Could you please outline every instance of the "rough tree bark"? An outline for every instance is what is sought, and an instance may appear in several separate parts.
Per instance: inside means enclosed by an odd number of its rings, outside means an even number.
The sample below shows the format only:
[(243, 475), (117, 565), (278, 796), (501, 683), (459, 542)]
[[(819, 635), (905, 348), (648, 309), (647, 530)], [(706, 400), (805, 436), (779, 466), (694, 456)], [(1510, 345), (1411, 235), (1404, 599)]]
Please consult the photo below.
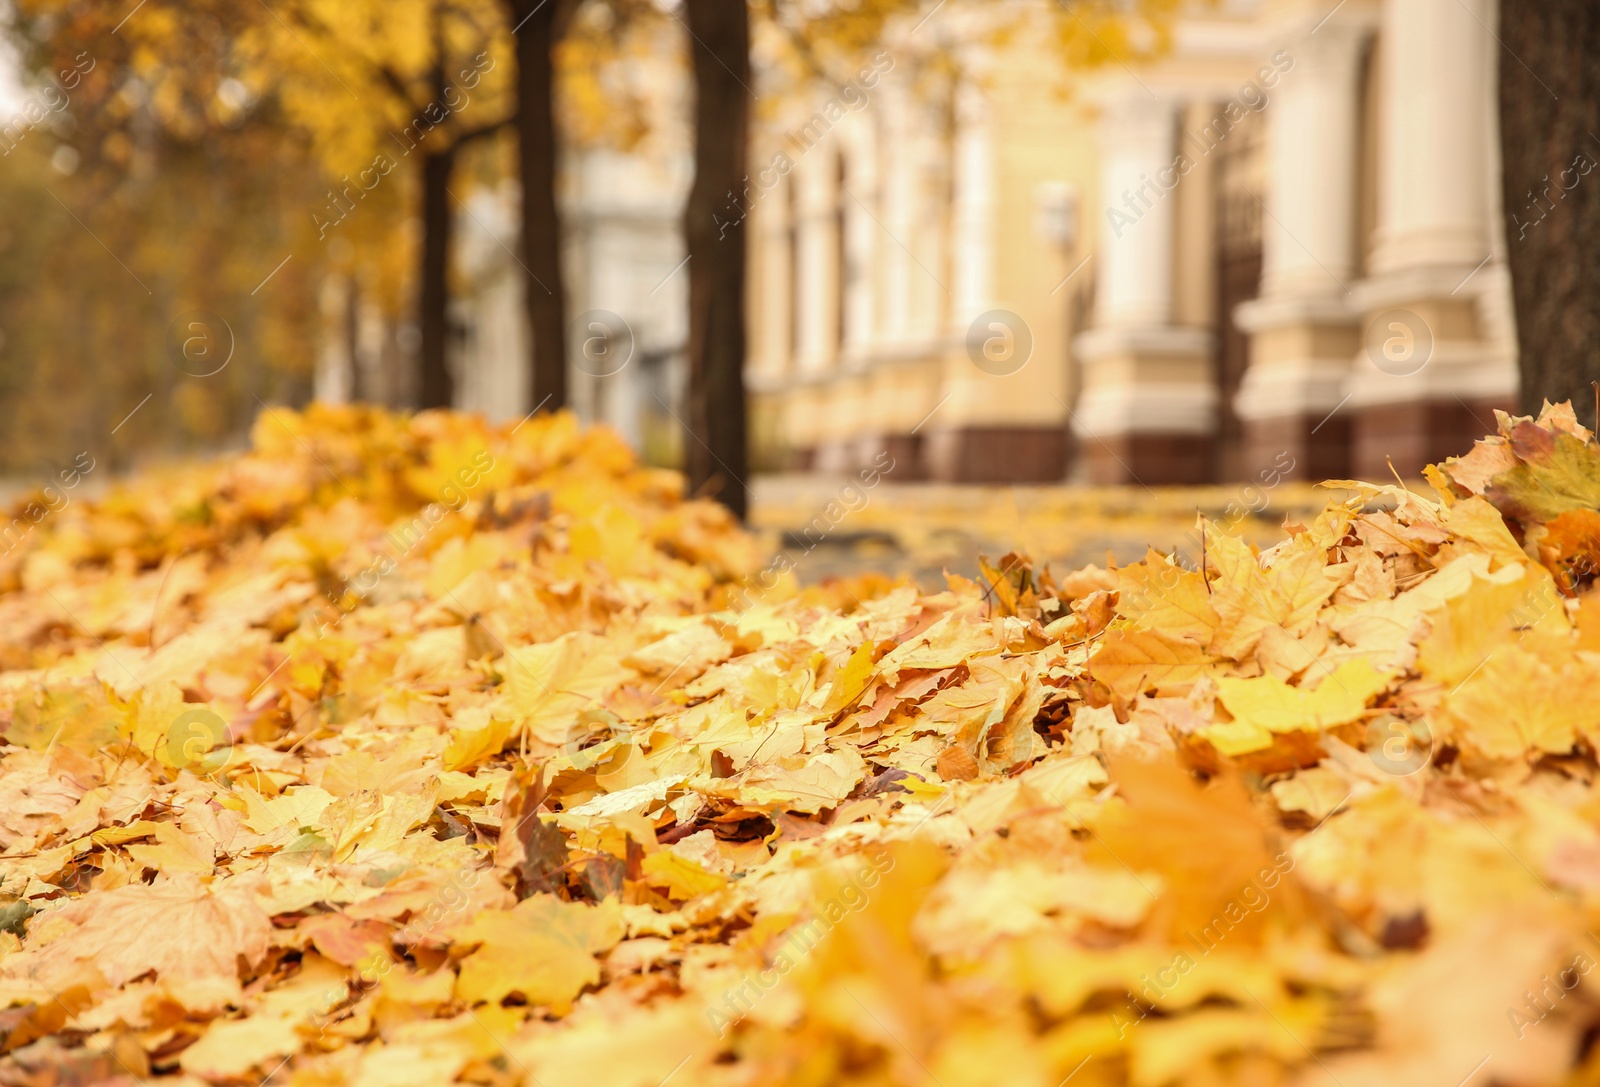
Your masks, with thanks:
[(517, 101), (519, 137), (519, 170), (522, 193), (522, 262), (529, 277), (525, 285), (525, 303), (530, 335), (533, 407), (554, 411), (567, 405), (567, 365), (564, 282), (561, 265), (561, 231), (556, 196), (558, 165), (558, 139), (554, 111), (554, 76), (552, 48), (560, 38), (572, 5), (564, 0), (506, 0), (514, 29), (517, 66)]
[(1521, 399), (1524, 411), (1536, 412), (1542, 400), (1571, 399), (1587, 422), (1594, 395), (1589, 381), (1600, 378), (1600, 169), (1600, 13), (1595, 0), (1501, 0), (1499, 33), (1505, 47), (1500, 56), (1499, 103), (1502, 152), (1503, 197), (1520, 358)]
[(419, 406), (424, 409), (453, 406), (454, 382), (447, 365), (448, 343), (448, 281), (452, 226), (448, 189), (457, 149), (452, 145), (437, 153), (425, 153), (422, 162), (422, 216), (423, 232), (419, 290), (420, 372)]
[(746, 337), (744, 307), (746, 245), (742, 227), (724, 234), (714, 217), (728, 218), (728, 193), (743, 193), (748, 147), (750, 42), (747, 0), (686, 0), (695, 91), (695, 176), (686, 207), (684, 228), (689, 261), (688, 418), (685, 452), (689, 490), (714, 496), (742, 520), (747, 512), (747, 426), (743, 367)]
[[(454, 403), (454, 380), (448, 366), (449, 338), (449, 278), (453, 230), (450, 181), (459, 153), (471, 142), (498, 131), (510, 119), (503, 119), (463, 131), (453, 126), (447, 96), (449, 60), (444, 24), (444, 5), (436, 4), (432, 10), (432, 32), (436, 58), (428, 81), (433, 98), (417, 111), (412, 122), (421, 144), (421, 216), (423, 231), (418, 280), (418, 322), (420, 335), (418, 400), (420, 408), (451, 408)], [(390, 70), (383, 75), (398, 95), (407, 94), (405, 82)]]

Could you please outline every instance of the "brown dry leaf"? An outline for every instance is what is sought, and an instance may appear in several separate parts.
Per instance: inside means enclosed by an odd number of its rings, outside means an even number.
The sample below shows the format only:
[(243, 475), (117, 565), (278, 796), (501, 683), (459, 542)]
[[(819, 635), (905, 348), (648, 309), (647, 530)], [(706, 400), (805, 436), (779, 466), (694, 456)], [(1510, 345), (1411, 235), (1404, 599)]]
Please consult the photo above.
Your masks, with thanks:
[(937, 761), (937, 772), (942, 779), (949, 781), (954, 780), (959, 781), (972, 780), (978, 776), (979, 770), (977, 761), (970, 752), (958, 745), (951, 745), (940, 752)]
[(1561, 514), (1544, 526), (1545, 531), (1538, 545), (1543, 560), (1551, 569), (1566, 571), (1593, 579), (1596, 574), (1600, 574), (1600, 511), (1588, 509), (1574, 509)]
[(1478, 440), (1471, 451), (1465, 456), (1448, 458), (1441, 466), (1453, 482), (1473, 495), (1482, 495), (1487, 489), (1493, 478), (1515, 466), (1517, 458), (1504, 438), (1492, 436)]

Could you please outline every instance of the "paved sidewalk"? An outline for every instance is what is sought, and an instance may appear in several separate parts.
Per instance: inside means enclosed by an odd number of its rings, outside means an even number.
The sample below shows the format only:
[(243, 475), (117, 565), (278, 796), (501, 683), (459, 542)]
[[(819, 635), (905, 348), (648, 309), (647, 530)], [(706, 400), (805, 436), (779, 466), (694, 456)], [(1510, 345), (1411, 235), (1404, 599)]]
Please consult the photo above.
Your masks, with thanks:
[(1148, 546), (1198, 557), (1197, 511), (1264, 547), (1280, 540), (1285, 518), (1306, 519), (1343, 493), (1287, 481), (1274, 488), (1243, 484), (1182, 488), (1102, 487), (1010, 485), (895, 484), (886, 479), (873, 488), (849, 487), (846, 480), (813, 475), (758, 476), (753, 484), (752, 527), (766, 535), (774, 553), (787, 550), (803, 583), (816, 583), (829, 577), (869, 572), (908, 573), (926, 590), (944, 587), (943, 570), (975, 577), (980, 552), (993, 561), (1011, 550), (1022, 550), (1060, 574), (1090, 563), (1106, 566), (1108, 550), (1119, 564), (1142, 559)]

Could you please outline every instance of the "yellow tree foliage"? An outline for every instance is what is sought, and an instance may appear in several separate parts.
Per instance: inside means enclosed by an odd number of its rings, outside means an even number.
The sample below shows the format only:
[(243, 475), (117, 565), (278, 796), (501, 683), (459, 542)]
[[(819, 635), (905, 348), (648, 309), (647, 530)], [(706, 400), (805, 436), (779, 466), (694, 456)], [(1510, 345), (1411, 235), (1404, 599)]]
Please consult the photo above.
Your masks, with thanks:
[[(49, 474), (33, 457), (66, 464), (89, 443), (104, 469), (120, 467), (131, 458), (243, 439), (257, 406), (254, 397), (298, 397), (307, 389), (321, 322), (315, 299), (319, 276), (309, 211), (327, 190), (309, 144), (239, 80), (232, 42), (250, 26), (250, 12), (240, 5), (187, 3), (182, 20), (169, 19), (157, 0), (142, 8), (32, 0), (7, 9), (7, 35), (20, 60), (24, 104), (3, 123), (0, 202), (6, 209), (0, 272), (0, 408), (10, 440), (0, 452), (7, 473)], [(241, 347), (223, 370), (201, 381), (178, 347), (196, 310), (221, 358), (230, 339)]]
[(238, 43), (238, 53), (253, 78), (277, 91), (289, 119), (311, 132), (332, 176), (367, 184), (361, 175), (382, 156), (399, 165), (420, 150), (442, 149), (463, 131), (501, 123), (512, 111), (510, 39), (500, 5), (492, 0), (447, 4), (440, 0), (403, 0), (393, 3), (293, 0), (254, 21), (253, 32)]

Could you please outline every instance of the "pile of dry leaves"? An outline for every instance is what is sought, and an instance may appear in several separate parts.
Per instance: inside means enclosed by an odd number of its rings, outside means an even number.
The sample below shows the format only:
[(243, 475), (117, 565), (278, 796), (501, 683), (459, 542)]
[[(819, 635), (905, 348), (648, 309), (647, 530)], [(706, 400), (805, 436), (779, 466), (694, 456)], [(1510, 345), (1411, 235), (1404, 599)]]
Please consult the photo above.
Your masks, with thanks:
[(1560, 405), (1429, 471), (1435, 494), (1341, 482), (1352, 494), (1262, 553), (1208, 524), (1197, 568), (1153, 551), (1142, 564), (1053, 576), (1016, 555), (931, 597), (881, 579), (800, 592), (715, 505), (680, 501), (675, 476), (640, 468), (615, 438), (556, 416), (501, 429), (442, 413), (403, 418), (362, 410), (263, 413), (252, 452), (203, 469), (147, 476), (33, 520), (0, 565), (0, 1083), (478, 1084), (547, 1087), (823, 1084), (1046, 1087), (1118, 1084), (1549, 1085), (1600, 1081), (1600, 1001), (1588, 976), (1600, 956), (1600, 804), (1593, 789), (1600, 718), (1600, 444)]

